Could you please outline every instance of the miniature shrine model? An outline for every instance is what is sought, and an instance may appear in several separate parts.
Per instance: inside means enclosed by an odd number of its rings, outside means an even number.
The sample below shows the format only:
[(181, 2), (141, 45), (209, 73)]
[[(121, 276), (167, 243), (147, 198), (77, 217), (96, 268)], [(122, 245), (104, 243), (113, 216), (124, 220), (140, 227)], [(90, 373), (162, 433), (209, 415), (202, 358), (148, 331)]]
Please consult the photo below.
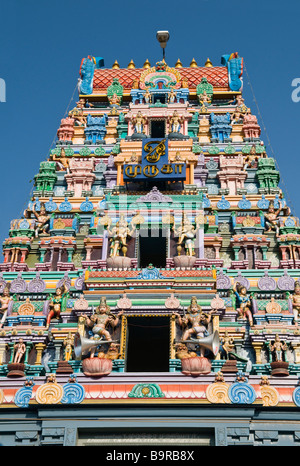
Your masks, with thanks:
[(90, 56), (81, 61), (78, 102), (61, 121), (55, 146), (40, 164), (32, 194), (22, 218), (13, 219), (3, 246), (4, 261), (0, 265), (1, 316), (0, 333), (0, 420), (2, 445), (300, 445), (300, 426), (295, 414), (300, 406), (300, 337), (298, 312), (300, 308), (300, 225), (287, 204), (274, 159), (267, 154), (257, 119), (243, 98), (243, 59), (236, 53), (221, 56), (220, 65), (213, 65), (209, 59), (201, 66), (193, 59), (189, 66), (167, 63), (166, 57), (152, 64), (147, 60), (140, 68), (132, 61), (123, 69), (116, 61), (111, 68), (105, 68), (103, 58)]

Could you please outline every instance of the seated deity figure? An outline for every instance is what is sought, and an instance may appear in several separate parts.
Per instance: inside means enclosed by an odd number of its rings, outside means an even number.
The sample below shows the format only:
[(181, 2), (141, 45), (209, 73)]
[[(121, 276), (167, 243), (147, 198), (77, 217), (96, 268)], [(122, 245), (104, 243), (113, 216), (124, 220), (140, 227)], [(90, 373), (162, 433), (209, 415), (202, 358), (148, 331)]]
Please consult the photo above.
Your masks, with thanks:
[(177, 250), (179, 255), (180, 255), (183, 243), (186, 251), (186, 255), (191, 256), (195, 255), (194, 245), (195, 241), (196, 234), (196, 230), (186, 215), (184, 213), (181, 225), (176, 231), (174, 226), (174, 235), (179, 237), (177, 245)]
[(253, 145), (249, 153), (245, 158), (245, 164), (243, 168), (243, 170), (246, 170), (246, 168), (255, 168), (257, 162), (261, 156), (256, 154), (256, 149), (255, 145)]
[[(85, 314), (80, 315), (85, 318), (85, 325), (92, 331), (93, 335), (93, 339), (98, 340), (96, 339), (102, 340), (102, 337), (104, 337), (106, 341), (111, 342), (112, 338), (110, 333), (107, 329), (108, 326), (115, 328), (119, 323), (119, 317), (123, 314), (123, 310), (119, 312), (116, 316), (110, 312), (110, 306), (107, 304), (105, 296), (100, 299), (100, 304), (97, 306), (95, 314), (90, 317)], [(96, 348), (90, 353), (93, 358)]]
[(35, 230), (35, 237), (38, 237), (41, 232), (48, 235), (50, 217), (47, 213), (44, 204), (41, 204), (40, 213), (36, 212), (35, 207), (35, 203), (33, 206), (33, 213), (37, 220)]
[(3, 291), (3, 293), (1, 297), (0, 298), (0, 302), (1, 306), (0, 311), (0, 315), (2, 316), (0, 324), (0, 328), (4, 327), (3, 326), (7, 315), (8, 307), (9, 303), (14, 299), (10, 296), (10, 289), (9, 285), (6, 285)]
[[(187, 309), (187, 314), (183, 317), (178, 313), (173, 313), (178, 319), (178, 323), (184, 330), (182, 341), (184, 342), (188, 340), (192, 335), (196, 335), (196, 339), (200, 339), (206, 336), (208, 333), (207, 327), (211, 320), (211, 314), (203, 312), (201, 306), (197, 303), (197, 299), (194, 295), (191, 299), (190, 304)], [(206, 349), (200, 346), (200, 355), (203, 357)]]
[(120, 255), (120, 251), (122, 251), (123, 255), (126, 256), (127, 250), (127, 238), (132, 235), (134, 231), (134, 226), (131, 231), (128, 226), (128, 222), (125, 220), (124, 215), (121, 215), (119, 220), (116, 224), (116, 226), (109, 230), (111, 244), (110, 257), (115, 257)]
[(112, 96), (108, 97), (109, 103), (112, 106), (120, 106), (121, 101), (121, 97), (119, 96), (118, 96), (115, 92)]
[(298, 317), (299, 319), (300, 305), (300, 282), (298, 281), (295, 282), (294, 290), (294, 294), (293, 294), (291, 299), (292, 301), (292, 305), (294, 316), (295, 323), (297, 323)]
[(198, 96), (198, 100), (200, 104), (201, 105), (206, 107), (210, 105), (211, 101), (211, 98), (208, 96), (206, 91), (203, 91), (203, 93), (199, 95)]
[(243, 122), (243, 118), (244, 116), (239, 106), (237, 106), (231, 117), (231, 120), (232, 124), (241, 124)]
[(250, 299), (247, 295), (247, 288), (238, 282), (233, 284), (233, 290), (236, 296), (238, 303), (239, 308), (238, 312), (240, 318), (244, 318), (246, 317), (249, 321), (250, 326), (253, 326), (253, 318), (251, 310), (251, 303)]
[(61, 171), (67, 171), (68, 174), (69, 172), (69, 160), (65, 154), (65, 152), (64, 148), (62, 148), (59, 156), (58, 156), (54, 153), (50, 155), (50, 160), (56, 162), (58, 170)]
[(267, 232), (275, 231), (277, 238), (279, 235), (279, 214), (282, 210), (281, 203), (280, 204), (279, 209), (275, 210), (273, 201), (270, 201), (268, 209), (268, 212), (264, 214), (265, 218), (266, 218), (265, 223), (267, 228), (266, 231)]

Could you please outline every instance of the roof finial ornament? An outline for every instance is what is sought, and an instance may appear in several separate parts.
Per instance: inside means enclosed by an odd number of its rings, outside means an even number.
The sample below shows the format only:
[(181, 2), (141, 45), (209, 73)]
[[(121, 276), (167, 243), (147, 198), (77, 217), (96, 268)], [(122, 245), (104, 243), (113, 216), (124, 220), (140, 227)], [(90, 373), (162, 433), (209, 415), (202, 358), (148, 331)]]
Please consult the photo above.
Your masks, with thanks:
[(209, 58), (207, 58), (205, 65), (205, 67), (213, 67), (213, 65)]
[(175, 68), (182, 68), (183, 66), (179, 58), (178, 59), (175, 65)]
[(114, 69), (119, 69), (120, 67), (117, 60), (116, 59), (112, 67)]
[(135, 65), (132, 59), (131, 60), (127, 67), (129, 69), (135, 69)]
[(163, 59), (165, 59), (165, 48), (170, 36), (170, 35), (168, 31), (157, 31), (156, 37), (160, 44), (163, 49)]
[(194, 68), (198, 67), (196, 60), (193, 58), (190, 64), (190, 67)]
[(147, 69), (151, 67), (151, 65), (148, 59), (146, 59), (145, 64), (144, 62), (143, 68), (147, 68)]

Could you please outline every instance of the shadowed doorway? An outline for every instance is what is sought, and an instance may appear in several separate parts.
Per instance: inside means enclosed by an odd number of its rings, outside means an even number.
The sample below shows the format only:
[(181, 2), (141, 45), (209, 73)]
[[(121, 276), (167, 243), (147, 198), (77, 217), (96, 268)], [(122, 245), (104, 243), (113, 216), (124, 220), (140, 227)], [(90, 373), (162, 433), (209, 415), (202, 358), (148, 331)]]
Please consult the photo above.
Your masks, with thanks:
[(128, 317), (127, 338), (127, 346), (126, 369), (127, 372), (169, 372), (169, 355), (170, 333), (170, 318), (165, 316), (160, 317)]
[(156, 230), (155, 233), (159, 233), (159, 236), (151, 236), (151, 231), (149, 228), (147, 236), (140, 236), (139, 240), (140, 244), (140, 268), (147, 268), (151, 263), (154, 267), (161, 268), (166, 267), (166, 237), (163, 236), (161, 230)]

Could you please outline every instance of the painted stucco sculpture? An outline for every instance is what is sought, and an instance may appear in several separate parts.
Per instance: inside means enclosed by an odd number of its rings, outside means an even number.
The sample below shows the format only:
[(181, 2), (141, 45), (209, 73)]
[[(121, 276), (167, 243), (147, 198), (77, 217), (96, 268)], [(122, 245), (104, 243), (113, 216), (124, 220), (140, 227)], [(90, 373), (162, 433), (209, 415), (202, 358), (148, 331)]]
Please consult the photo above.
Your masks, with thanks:
[[(3, 261), (0, 265), (0, 415), (13, 407), (19, 420), (9, 423), (14, 436), (2, 435), (3, 443), (74, 445), (84, 427), (81, 412), (87, 420), (104, 419), (104, 409), (122, 405), (119, 415), (134, 420), (130, 409), (144, 407), (143, 416), (159, 430), (155, 412), (150, 417), (147, 410), (156, 405), (166, 423), (170, 406), (180, 419), (183, 412), (188, 421), (180, 425), (182, 429), (191, 428), (190, 417), (207, 420), (200, 430), (211, 429), (214, 444), (231, 445), (242, 440), (251, 445), (259, 445), (271, 438), (274, 445), (287, 442), (282, 425), (293, 431), (293, 445), (298, 443), (298, 428), (286, 414), (287, 409), (294, 413), (299, 406), (300, 348), (299, 326), (300, 232), (299, 219), (287, 204), (274, 158), (270, 157), (262, 140), (261, 128), (253, 107), (249, 109), (243, 97), (243, 59), (236, 53), (222, 55), (220, 67), (208, 61), (201, 67), (194, 60), (185, 68), (179, 59), (175, 67), (160, 59), (152, 65), (147, 61), (139, 68), (131, 61), (126, 69), (117, 64), (105, 69), (102, 57), (88, 56), (82, 60), (79, 71), (78, 97), (68, 115), (61, 119), (54, 147), (45, 156), (34, 179), (34, 187), (23, 214), (13, 219), (3, 245)], [(51, 429), (39, 421), (40, 411), (45, 417), (53, 416)], [(272, 407), (275, 420), (265, 419), (264, 407)], [(26, 428), (26, 415), (33, 421), (30, 430)], [(70, 414), (75, 404), (77, 425)], [(251, 421), (261, 419), (263, 429)], [(220, 406), (228, 408), (226, 420)]]

